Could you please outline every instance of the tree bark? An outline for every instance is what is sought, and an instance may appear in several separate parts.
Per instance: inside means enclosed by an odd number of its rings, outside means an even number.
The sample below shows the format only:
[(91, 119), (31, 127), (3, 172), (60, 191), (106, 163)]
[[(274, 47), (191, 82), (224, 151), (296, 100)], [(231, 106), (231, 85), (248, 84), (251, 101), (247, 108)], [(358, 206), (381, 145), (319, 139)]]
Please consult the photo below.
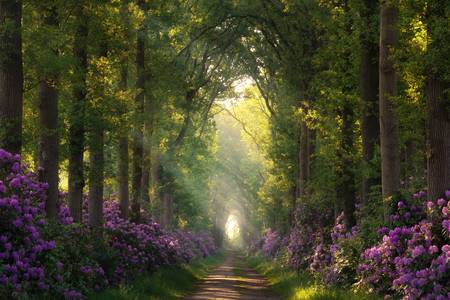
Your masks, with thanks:
[(142, 172), (141, 191), (141, 203), (150, 203), (150, 188), (151, 172), (152, 144), (153, 122), (153, 98), (151, 94), (151, 91), (147, 91), (147, 94), (145, 98), (144, 115), (144, 135), (143, 162), (142, 166), (143, 170)]
[(42, 181), (48, 183), (47, 195), (45, 206), (47, 217), (51, 219), (56, 219), (57, 215), (57, 205), (59, 194), (59, 187), (58, 189), (59, 177), (58, 173), (59, 169), (59, 158), (58, 113), (58, 95), (56, 87), (56, 82), (48, 78), (43, 78), (40, 83), (39, 103), (41, 132), (40, 137), (39, 165), (42, 170), (41, 171)]
[(361, 13), (362, 23), (361, 46), (360, 85), (361, 111), (361, 131), (363, 159), (364, 164), (363, 169), (362, 196), (363, 203), (367, 203), (373, 186), (380, 184), (380, 178), (373, 173), (376, 167), (371, 163), (375, 156), (375, 152), (376, 148), (379, 143), (380, 135), (378, 94), (379, 82), (379, 66), (378, 62), (379, 52), (379, 48), (371, 19), (378, 15), (379, 3), (373, 0), (364, 0), (363, 7)]
[(119, 175), (119, 204), (121, 213), (121, 217), (128, 220), (129, 210), (129, 191), (128, 182), (129, 178), (128, 174), (129, 170), (129, 165), (128, 136), (125, 134), (119, 137), (119, 171), (118, 169)]
[(429, 44), (427, 48), (428, 64), (426, 78), (426, 87), (428, 114), (427, 127), (427, 163), (428, 199), (434, 200), (444, 196), (444, 192), (450, 188), (450, 82), (445, 75), (448, 75), (448, 63), (442, 65), (442, 58), (448, 58), (448, 53), (444, 52), (449, 48), (447, 44), (450, 37), (450, 33), (447, 28), (443, 29), (448, 23), (448, 4), (444, 1), (432, 0), (428, 2), (426, 21)]
[(299, 191), (298, 194), (298, 198), (303, 198), (306, 194), (307, 185), (309, 170), (309, 153), (308, 140), (309, 136), (308, 129), (306, 122), (301, 121), (300, 128), (300, 138), (299, 161), (299, 170), (298, 177), (299, 175), (298, 186)]
[(100, 228), (103, 224), (103, 193), (104, 171), (104, 130), (102, 124), (94, 124), (90, 132), (89, 155), (89, 201), (88, 205), (89, 221), (89, 225), (94, 228)]
[(79, 5), (77, 14), (78, 18), (77, 30), (76, 30), (73, 50), (73, 54), (76, 61), (75, 75), (77, 77), (73, 86), (73, 98), (70, 109), (69, 130), (69, 196), (69, 203), (71, 214), (75, 222), (82, 222), (82, 210), (83, 190), (85, 182), (84, 178), (83, 161), (83, 156), (85, 145), (85, 125), (86, 84), (87, 64), (87, 43), (88, 29), (87, 25), (88, 19), (84, 12), (83, 4)]
[(161, 223), (162, 227), (166, 229), (170, 229), (172, 227), (173, 213), (173, 196), (169, 193), (164, 191), (163, 196), (163, 210)]
[[(143, 85), (145, 86), (144, 113), (144, 125), (143, 148), (142, 178), (141, 183), (141, 203), (150, 203), (150, 182), (151, 178), (152, 140), (153, 128), (154, 104), (152, 92), (151, 87), (149, 87), (151, 79), (151, 74), (150, 70), (144, 69), (144, 81)], [(145, 12), (147, 9), (145, 2), (141, 5), (141, 9)], [(144, 34), (147, 34), (147, 26), (144, 24), (142, 29)], [(145, 39), (144, 44), (145, 46)]]
[[(118, 148), (118, 174), (119, 196), (119, 204), (121, 217), (124, 219), (128, 219), (129, 215), (129, 145), (128, 134), (126, 124), (122, 124), (121, 132), (119, 133)], [(125, 92), (128, 90), (128, 47), (122, 59), (120, 79), (120, 89)], [(128, 7), (129, 1), (125, 0), (121, 2), (121, 16), (125, 30), (125, 36), (126, 42), (130, 42), (130, 34), (129, 32), (130, 22), (128, 14)]]
[(397, 25), (398, 21), (398, 8), (388, 1), (384, 0), (381, 3), (380, 40), (379, 83), (380, 131), (381, 153), (382, 189), (383, 198), (387, 200), (399, 192), (400, 184), (400, 163), (398, 122), (395, 110), (394, 102), (393, 98), (397, 96), (397, 77), (394, 64), (393, 50), (397, 47), (398, 41)]
[(428, 199), (435, 200), (444, 196), (444, 192), (450, 188), (450, 129), (449, 108), (448, 104), (450, 101), (448, 92), (450, 88), (450, 83), (442, 81), (435, 76), (430, 75), (427, 81), (428, 127), (427, 133), (428, 137), (427, 153)]
[(355, 187), (354, 164), (352, 154), (354, 146), (353, 113), (350, 101), (346, 100), (341, 112), (342, 123), (341, 132), (342, 137), (340, 151), (339, 155), (341, 164), (338, 174), (338, 185), (337, 190), (338, 194), (338, 198), (342, 199), (342, 206), (344, 213), (344, 225), (347, 231), (356, 225), (355, 210), (355, 204), (356, 194)]
[(12, 153), (20, 153), (22, 144), (22, 126), (23, 104), (23, 78), (21, 25), (22, 13), (22, 1), (16, 0), (0, 0), (0, 147)]
[[(58, 124), (58, 93), (57, 89), (58, 79), (56, 72), (50, 72), (44, 74), (40, 81), (39, 104), (40, 129), (39, 154), (40, 180), (48, 183), (47, 196), (45, 206), (46, 214), (49, 219), (57, 219), (57, 205), (59, 194), (59, 177), (58, 173), (59, 169), (59, 147)], [(56, 9), (53, 7), (47, 11), (43, 21), (45, 26), (56, 27), (58, 24)], [(50, 49), (57, 58), (58, 54), (56, 49)]]
[[(140, 217), (140, 210), (141, 206), (140, 203), (142, 191), (142, 177), (143, 171), (142, 167), (143, 159), (143, 127), (142, 121), (144, 109), (145, 93), (145, 24), (142, 24), (137, 33), (136, 65), (137, 73), (137, 79), (136, 86), (138, 92), (135, 98), (136, 107), (136, 111), (135, 115), (136, 117), (133, 136), (133, 159), (132, 190), (132, 201), (131, 205), (132, 211), (132, 219), (135, 221), (139, 221)], [(145, 0), (139, 0), (138, 2), (139, 8), (145, 12)]]

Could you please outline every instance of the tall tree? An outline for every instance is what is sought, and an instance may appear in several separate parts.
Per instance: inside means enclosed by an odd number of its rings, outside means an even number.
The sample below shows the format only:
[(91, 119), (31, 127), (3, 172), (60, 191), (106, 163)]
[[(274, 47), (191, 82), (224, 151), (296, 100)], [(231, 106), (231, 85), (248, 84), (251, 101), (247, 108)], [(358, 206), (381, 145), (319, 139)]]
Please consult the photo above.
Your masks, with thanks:
[(0, 147), (8, 151), (15, 153), (20, 153), (22, 144), (22, 126), (23, 104), (23, 76), (22, 53), (22, 36), (21, 32), (22, 28), (22, 0), (1, 0), (0, 3)]
[[(137, 78), (136, 87), (138, 91), (135, 98), (135, 121), (133, 133), (133, 144), (132, 148), (133, 152), (132, 189), (132, 201), (131, 205), (132, 209), (132, 218), (137, 221), (140, 219), (140, 207), (142, 181), (143, 139), (143, 130), (142, 121), (144, 109), (145, 93), (145, 81), (146, 77), (145, 70), (145, 50), (146, 30), (145, 17), (137, 31), (136, 54), (136, 66)], [(145, 0), (138, 0), (138, 5), (142, 12), (146, 15), (146, 4)]]
[(396, 48), (398, 43), (398, 8), (392, 1), (386, 0), (381, 0), (380, 23), (379, 87), (379, 100), (380, 114), (379, 118), (380, 128), (381, 156), (382, 186), (383, 199), (387, 199), (398, 193), (400, 186), (400, 170), (399, 137), (398, 120), (395, 110), (394, 99), (397, 95), (397, 76), (395, 68), (395, 61), (393, 52)]
[[(128, 130), (124, 124), (121, 124), (119, 131), (118, 152), (118, 171), (119, 193), (119, 204), (122, 218), (127, 219), (129, 214), (129, 143)], [(129, 0), (123, 0), (121, 3), (121, 19), (123, 24), (125, 36), (125, 48), (121, 62), (120, 77), (120, 89), (125, 93), (128, 89), (128, 80), (129, 48), (128, 44), (130, 41), (130, 23), (128, 6), (129, 4)], [(124, 111), (127, 109), (125, 106)]]
[(450, 6), (444, 1), (433, 0), (428, 2), (426, 22), (429, 37), (428, 40), (428, 61), (426, 77), (426, 87), (428, 114), (427, 136), (428, 138), (427, 153), (428, 197), (433, 200), (443, 196), (443, 193), (450, 188), (450, 85), (448, 64), (442, 64), (443, 61), (448, 60), (448, 54), (450, 38), (450, 32), (448, 29), (448, 22), (450, 15)]
[(379, 180), (378, 176), (374, 174), (371, 163), (374, 158), (377, 145), (379, 145), (380, 134), (378, 97), (379, 79), (378, 69), (379, 49), (377, 35), (377, 26), (373, 26), (378, 23), (379, 2), (372, 0), (364, 0), (361, 7), (361, 34), (360, 38), (361, 50), (360, 75), (359, 81), (360, 85), (361, 111), (361, 130), (362, 146), (364, 166), (362, 194), (363, 202), (366, 203), (369, 198), (369, 194), (373, 186), (378, 184)]
[[(98, 228), (102, 226), (103, 222), (103, 200), (104, 178), (104, 150), (105, 128), (105, 124), (102, 104), (107, 100), (105, 82), (106, 82), (104, 78), (100, 78), (94, 83), (96, 92), (90, 93), (96, 98), (103, 99), (100, 101), (95, 101), (96, 103), (89, 110), (90, 116), (89, 121), (89, 188), (88, 207), (89, 225), (94, 228)], [(101, 36), (101, 40), (98, 61), (106, 61), (108, 54), (107, 44), (105, 36)], [(105, 75), (100, 71), (94, 72), (100, 76), (105, 77)], [(93, 100), (97, 99), (89, 99)]]
[[(43, 69), (40, 81), (39, 90), (40, 141), (39, 144), (39, 165), (41, 169), (41, 180), (48, 183), (46, 203), (46, 209), (47, 217), (52, 218), (57, 218), (57, 204), (59, 193), (58, 182), (59, 184), (59, 177), (58, 173), (59, 167), (59, 148), (58, 125), (58, 93), (57, 89), (58, 81), (58, 75), (56, 70), (47, 70)], [(55, 5), (42, 11), (43, 19), (43, 26), (55, 29), (58, 25), (58, 19)], [(56, 59), (58, 55), (58, 49), (47, 49)], [(44, 35), (48, 39), (42, 43), (46, 48), (50, 43), (51, 35)]]
[(76, 7), (77, 25), (73, 48), (73, 55), (76, 61), (75, 69), (74, 73), (76, 77), (73, 86), (73, 97), (70, 109), (69, 140), (69, 198), (69, 203), (71, 214), (75, 222), (81, 222), (82, 218), (82, 203), (84, 183), (83, 157), (85, 146), (85, 119), (86, 93), (87, 56), (88, 20), (84, 6), (84, 1)]

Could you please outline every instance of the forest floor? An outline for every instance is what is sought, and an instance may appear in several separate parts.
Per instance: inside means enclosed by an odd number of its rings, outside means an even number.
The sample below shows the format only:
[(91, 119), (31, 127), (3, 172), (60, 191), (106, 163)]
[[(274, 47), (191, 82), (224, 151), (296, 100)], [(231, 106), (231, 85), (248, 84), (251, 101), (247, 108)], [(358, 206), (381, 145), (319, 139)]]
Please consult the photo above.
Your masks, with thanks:
[(280, 300), (281, 298), (272, 293), (269, 287), (269, 283), (265, 277), (259, 274), (253, 269), (247, 266), (244, 256), (237, 252), (232, 251), (228, 252), (224, 262), (209, 274), (210, 275), (199, 284), (196, 292), (184, 298), (186, 300), (209, 300), (213, 299), (224, 300), (232, 299), (257, 300), (261, 299), (274, 300)]

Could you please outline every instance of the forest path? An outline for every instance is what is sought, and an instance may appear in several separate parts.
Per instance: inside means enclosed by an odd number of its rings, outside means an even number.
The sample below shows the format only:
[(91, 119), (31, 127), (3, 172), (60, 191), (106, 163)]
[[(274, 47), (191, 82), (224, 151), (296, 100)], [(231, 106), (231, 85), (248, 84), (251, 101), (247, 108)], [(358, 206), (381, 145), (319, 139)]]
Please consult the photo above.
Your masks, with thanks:
[(281, 298), (273, 294), (269, 289), (266, 278), (247, 266), (242, 255), (231, 250), (227, 255), (224, 263), (218, 267), (205, 279), (199, 285), (197, 291), (193, 294), (184, 298), (184, 300), (201, 300), (218, 299), (222, 300), (235, 299), (258, 300), (262, 299), (275, 300), (280, 300)]

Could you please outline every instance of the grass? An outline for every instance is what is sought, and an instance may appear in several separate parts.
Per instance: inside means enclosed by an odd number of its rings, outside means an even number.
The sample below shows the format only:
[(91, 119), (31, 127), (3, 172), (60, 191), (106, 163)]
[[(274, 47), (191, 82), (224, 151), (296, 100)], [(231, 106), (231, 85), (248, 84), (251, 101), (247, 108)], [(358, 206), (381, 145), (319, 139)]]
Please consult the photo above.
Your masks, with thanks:
[(268, 261), (258, 255), (247, 259), (247, 263), (253, 268), (267, 277), (274, 292), (283, 297), (283, 299), (290, 300), (382, 300), (378, 296), (374, 296), (355, 293), (347, 289), (329, 288), (315, 283), (308, 274), (297, 274), (295, 271), (287, 270), (273, 262)]
[(180, 298), (188, 294), (194, 290), (198, 281), (206, 277), (209, 272), (220, 263), (222, 262), (224, 257), (223, 252), (207, 258), (197, 260), (189, 264), (185, 264), (178, 266), (163, 268), (149, 275), (139, 277), (130, 284), (122, 285), (116, 288), (108, 289), (101, 292), (90, 295), (87, 300), (141, 300), (162, 299), (167, 300)]

